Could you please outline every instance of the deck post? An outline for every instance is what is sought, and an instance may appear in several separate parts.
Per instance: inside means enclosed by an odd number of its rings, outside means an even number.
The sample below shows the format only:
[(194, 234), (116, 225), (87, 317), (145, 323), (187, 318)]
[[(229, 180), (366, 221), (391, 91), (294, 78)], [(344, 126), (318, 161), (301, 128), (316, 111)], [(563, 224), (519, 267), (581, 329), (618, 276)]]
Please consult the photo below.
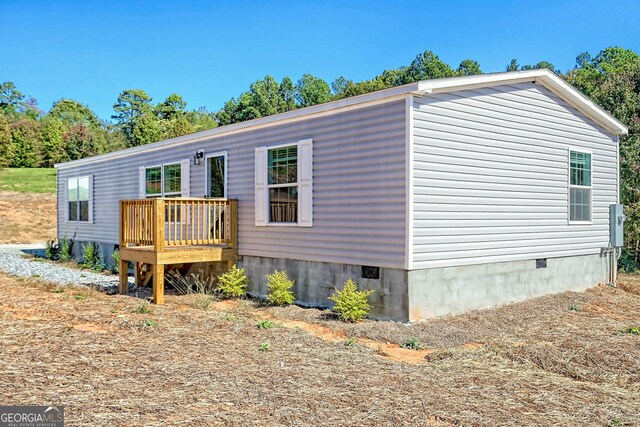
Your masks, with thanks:
[(128, 292), (128, 270), (129, 264), (128, 260), (121, 259), (119, 261), (119, 292), (126, 295)]
[(164, 264), (155, 264), (152, 266), (153, 272), (153, 304), (164, 304)]
[(154, 232), (154, 248), (156, 252), (162, 252), (164, 249), (165, 227), (165, 203), (163, 199), (155, 199), (155, 211), (154, 215), (155, 219), (155, 223), (153, 228)]
[(230, 228), (230, 248), (237, 248), (238, 240), (238, 229), (237, 224), (238, 220), (237, 215), (238, 217), (238, 209), (237, 200), (229, 200), (230, 216), (230, 222), (229, 220)]
[(123, 247), (125, 240), (125, 230), (124, 205), (124, 201), (120, 199), (119, 204), (119, 247)]
[(142, 263), (141, 263), (137, 261), (135, 262), (134, 263), (134, 271), (135, 285), (138, 287), (142, 285), (141, 276)]

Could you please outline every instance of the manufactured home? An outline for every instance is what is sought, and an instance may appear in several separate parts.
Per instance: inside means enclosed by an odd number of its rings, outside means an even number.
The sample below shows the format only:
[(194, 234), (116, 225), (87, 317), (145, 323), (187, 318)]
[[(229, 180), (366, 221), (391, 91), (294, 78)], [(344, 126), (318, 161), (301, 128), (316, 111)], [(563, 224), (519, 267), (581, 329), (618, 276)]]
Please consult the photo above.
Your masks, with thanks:
[[(235, 263), (246, 269), (254, 296), (266, 294), (266, 274), (284, 269), (295, 282), (294, 292), (300, 305), (328, 306), (327, 297), (351, 277), (364, 289), (372, 289), (373, 317), (407, 321), (487, 307), (556, 292), (583, 289), (609, 280), (615, 256), (610, 243), (610, 206), (619, 202), (618, 137), (628, 129), (548, 69), (428, 80), (57, 165), (58, 238), (75, 236), (77, 250), (89, 242), (98, 242), (106, 260), (119, 247), (123, 267), (133, 261), (136, 282), (153, 284), (155, 301), (161, 303), (165, 271), (174, 268), (222, 271)], [(120, 277), (125, 292), (127, 267)]]

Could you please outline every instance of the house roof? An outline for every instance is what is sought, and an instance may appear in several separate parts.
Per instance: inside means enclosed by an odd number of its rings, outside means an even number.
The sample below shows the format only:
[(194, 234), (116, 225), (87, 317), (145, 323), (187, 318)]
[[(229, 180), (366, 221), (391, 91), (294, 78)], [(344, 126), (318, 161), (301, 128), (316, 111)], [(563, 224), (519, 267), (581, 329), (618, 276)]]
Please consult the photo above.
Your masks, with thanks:
[(55, 168), (64, 168), (106, 160), (159, 149), (168, 146), (175, 146), (205, 140), (215, 136), (277, 125), (302, 120), (308, 117), (322, 116), (362, 107), (379, 104), (403, 98), (410, 94), (423, 95), (458, 91), (468, 89), (526, 82), (534, 82), (542, 85), (563, 99), (595, 122), (615, 135), (628, 134), (627, 127), (553, 72), (546, 69), (528, 70), (426, 80), (304, 108), (207, 130), (145, 145), (63, 163), (56, 164)]

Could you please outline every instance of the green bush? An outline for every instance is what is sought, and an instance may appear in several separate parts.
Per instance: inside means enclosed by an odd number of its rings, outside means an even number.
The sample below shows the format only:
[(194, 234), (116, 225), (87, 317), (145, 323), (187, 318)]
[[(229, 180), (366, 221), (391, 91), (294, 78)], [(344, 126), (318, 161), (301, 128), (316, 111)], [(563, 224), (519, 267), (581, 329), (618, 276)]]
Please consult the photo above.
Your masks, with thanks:
[(334, 311), (338, 313), (340, 319), (346, 322), (355, 322), (361, 320), (367, 316), (371, 308), (367, 300), (369, 296), (373, 294), (374, 290), (359, 291), (356, 284), (353, 280), (349, 279), (344, 285), (342, 290), (337, 290), (328, 299), (335, 302)]
[(53, 239), (54, 240), (47, 241), (45, 249), (45, 258), (51, 260), (58, 260), (60, 256), (60, 243)]
[(100, 271), (104, 270), (104, 264), (99, 248), (99, 244), (92, 242), (90, 242), (84, 246), (83, 249), (82, 265), (86, 267), (96, 271)]
[(230, 270), (219, 277), (217, 289), (221, 293), (223, 298), (231, 299), (243, 297), (247, 292), (247, 287), (250, 281), (246, 275), (244, 268), (240, 269), (234, 264)]
[(59, 254), (59, 260), (63, 262), (68, 262), (73, 258), (73, 254), (74, 238), (68, 239), (66, 234), (60, 242), (59, 247), (60, 245)]
[(111, 271), (116, 274), (119, 274), (120, 253), (119, 249), (115, 249), (111, 256), (112, 260), (112, 264)]
[(269, 304), (278, 306), (291, 305), (295, 299), (294, 293), (290, 290), (293, 286), (294, 282), (288, 278), (288, 276), (285, 270), (279, 271), (275, 269), (275, 272), (267, 275), (267, 286), (269, 290), (267, 297), (267, 301)]
[(626, 248), (622, 248), (622, 252), (620, 257), (618, 260), (618, 267), (620, 272), (625, 273), (634, 273), (640, 271), (640, 265), (637, 260), (635, 256)]

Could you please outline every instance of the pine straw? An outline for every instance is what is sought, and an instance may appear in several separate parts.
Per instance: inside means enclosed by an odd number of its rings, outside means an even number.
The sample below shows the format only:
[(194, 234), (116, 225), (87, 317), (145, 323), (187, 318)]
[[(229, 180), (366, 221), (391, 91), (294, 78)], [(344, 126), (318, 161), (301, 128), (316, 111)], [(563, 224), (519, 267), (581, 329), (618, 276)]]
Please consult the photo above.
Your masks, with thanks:
[[(0, 276), (0, 338), (0, 398), (3, 404), (64, 404), (68, 425), (354, 425), (606, 425), (615, 419), (631, 425), (640, 423), (640, 392), (637, 387), (640, 336), (612, 334), (638, 321), (640, 297), (617, 289), (596, 288), (585, 293), (567, 293), (492, 310), (488, 310), (406, 326), (391, 322), (366, 322), (349, 326), (326, 318), (326, 313), (317, 310), (260, 308), (251, 302), (226, 305), (219, 303), (206, 310), (191, 308), (192, 297), (168, 296), (166, 306), (151, 306), (151, 313), (137, 313), (141, 300), (125, 296), (108, 296), (91, 290), (67, 288), (58, 294), (53, 287)], [(255, 327), (256, 321), (267, 316), (285, 319), (310, 319), (352, 335), (396, 342), (413, 335), (429, 346), (440, 348), (421, 365), (389, 361), (366, 346), (324, 341), (302, 330), (280, 327), (264, 330)], [(269, 352), (257, 350), (263, 342), (270, 342)], [(568, 309), (575, 303), (583, 309), (577, 313)], [(144, 326), (147, 319), (155, 322), (155, 326)], [(479, 342), (482, 346), (462, 346)]]

